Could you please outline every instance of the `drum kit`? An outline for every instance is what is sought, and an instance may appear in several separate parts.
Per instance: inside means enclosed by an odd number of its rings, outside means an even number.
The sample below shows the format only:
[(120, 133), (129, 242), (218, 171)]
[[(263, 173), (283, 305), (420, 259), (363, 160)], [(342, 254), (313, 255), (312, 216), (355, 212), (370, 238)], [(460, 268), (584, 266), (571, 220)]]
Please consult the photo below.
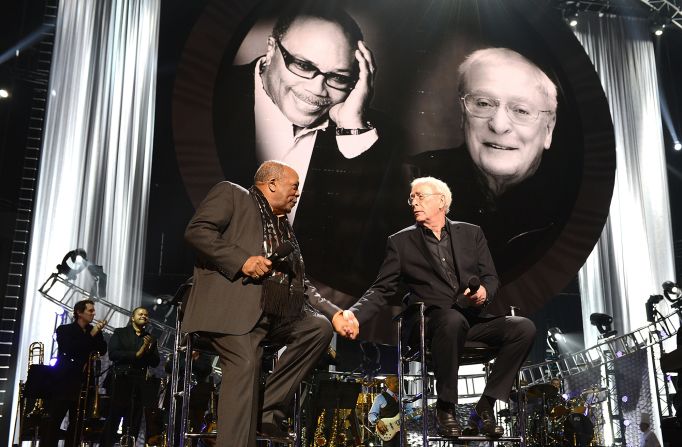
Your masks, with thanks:
[(561, 395), (557, 386), (550, 384), (536, 384), (526, 389), (527, 411), (526, 437), (528, 446), (540, 446), (585, 447), (599, 444), (600, 427), (603, 423), (601, 415), (601, 403), (607, 400), (608, 391), (595, 385), (586, 389), (570, 398), (565, 395)]

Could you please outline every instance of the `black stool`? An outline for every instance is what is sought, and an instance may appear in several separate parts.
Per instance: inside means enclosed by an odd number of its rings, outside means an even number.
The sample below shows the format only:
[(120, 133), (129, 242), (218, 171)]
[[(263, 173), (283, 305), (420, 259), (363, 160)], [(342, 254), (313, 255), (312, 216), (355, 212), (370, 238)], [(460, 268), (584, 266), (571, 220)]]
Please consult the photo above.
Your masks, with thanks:
[[(181, 332), (182, 311), (179, 306), (177, 310), (175, 341), (170, 388), (172, 394), (169, 404), (168, 429), (168, 447), (175, 447), (175, 421), (178, 408), (178, 400), (181, 399), (180, 420), (178, 447), (186, 447), (188, 440), (201, 439), (215, 439), (218, 435), (214, 432), (189, 432), (189, 405), (191, 394), (193, 351), (213, 355), (217, 355), (208, 339), (204, 337), (199, 333), (185, 333)], [(263, 436), (258, 435), (256, 439), (267, 443), (268, 446), (281, 445), (294, 445), (297, 441), (287, 438), (282, 438)], [(296, 439), (300, 439), (300, 413), (297, 394), (294, 399), (296, 407), (296, 413), (294, 417), (294, 428), (297, 434)], [(184, 372), (182, 379), (182, 391), (177, 390), (180, 383), (180, 357), (184, 354), (185, 359)], [(263, 347), (272, 357), (282, 346), (268, 345)]]
[[(491, 447), (497, 442), (506, 442), (519, 443), (521, 447), (525, 447), (524, 436), (505, 436), (496, 438), (483, 436), (461, 436), (457, 438), (445, 438), (438, 436), (428, 436), (428, 400), (430, 393), (428, 381), (428, 367), (430, 363), (430, 353), (426, 344), (425, 313), (427, 309), (423, 302), (417, 302), (409, 306), (394, 319), (398, 321), (398, 346), (399, 354), (398, 375), (400, 384), (399, 391), (399, 400), (401, 419), (401, 427), (405, 427), (404, 404), (421, 399), (422, 421), (422, 442), (425, 447), (429, 445), (429, 440), (440, 443), (444, 442), (477, 441), (487, 441)], [(482, 342), (466, 341), (460, 359), (460, 365), (484, 364), (486, 378), (489, 373), (489, 365), (499, 352), (499, 347), (489, 345)], [(421, 380), (422, 388), (421, 394), (407, 398), (403, 393), (404, 374), (404, 366), (410, 362), (416, 362), (420, 364), (420, 374), (417, 380)], [(403, 338), (403, 325), (405, 321), (415, 321), (415, 316), (418, 324), (417, 347), (405, 342)], [(519, 410), (518, 420), (523, 422), (523, 411)], [(516, 389), (520, 389), (517, 375)], [(524, 433), (523, 427), (519, 427), (519, 433)], [(512, 313), (516, 310), (512, 307)]]

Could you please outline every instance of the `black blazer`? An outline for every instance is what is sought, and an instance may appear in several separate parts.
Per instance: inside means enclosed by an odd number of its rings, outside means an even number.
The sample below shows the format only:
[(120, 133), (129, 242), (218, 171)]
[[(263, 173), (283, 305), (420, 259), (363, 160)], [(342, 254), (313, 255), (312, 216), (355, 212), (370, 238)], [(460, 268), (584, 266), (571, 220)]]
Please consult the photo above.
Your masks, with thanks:
[[(318, 132), (294, 223), (294, 230), (306, 262), (306, 271), (309, 276), (349, 295), (358, 296), (367, 288), (381, 262), (384, 240), (390, 234), (408, 223), (403, 220), (408, 215), (404, 201), (409, 191), (407, 172), (402, 166), (404, 141), (398, 128), (378, 112), (370, 110), (367, 116), (379, 133), (379, 140), (367, 151), (355, 158), (347, 159), (339, 152), (333, 121), (326, 130)], [(215, 141), (222, 167), (226, 179), (247, 189), (253, 182), (253, 175), (259, 164), (256, 155), (256, 143), (254, 109), (254, 74), (257, 60), (250, 64), (241, 66), (223, 66), (217, 78), (213, 102), (213, 117)]]
[[(466, 287), (462, 286), (457, 290), (452, 287), (443, 275), (430, 254), (421, 227), (414, 225), (388, 237), (386, 255), (375, 282), (352, 308), (361, 325), (372, 317), (399, 289), (402, 282), (408, 289), (407, 305), (421, 300), (428, 306), (435, 306), (441, 308), (452, 308), (457, 296), (463, 293)], [(478, 276), (486, 290), (489, 302), (494, 298), (500, 285), (485, 237), (480, 227), (467, 223), (448, 220), (447, 224), (449, 228), (456, 269), (461, 283), (465, 284), (471, 276)], [(471, 312), (480, 317), (491, 317), (479, 309)]]

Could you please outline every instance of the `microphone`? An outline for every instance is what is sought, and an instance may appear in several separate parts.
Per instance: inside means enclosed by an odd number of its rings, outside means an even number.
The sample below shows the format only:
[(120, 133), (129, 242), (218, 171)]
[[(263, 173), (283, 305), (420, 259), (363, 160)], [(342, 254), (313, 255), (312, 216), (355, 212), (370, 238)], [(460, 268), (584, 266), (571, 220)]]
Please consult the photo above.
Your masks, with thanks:
[(468, 281), (467, 285), (470, 291), (470, 295), (471, 295), (475, 294), (478, 290), (481, 284), (480, 279), (478, 276), (472, 276)]
[[(267, 259), (274, 263), (282, 260), (294, 251), (294, 247), (290, 240), (285, 241), (276, 248), (271, 255), (268, 256)], [(244, 285), (248, 284), (253, 283), (254, 279), (250, 277), (246, 277), (241, 281)]]

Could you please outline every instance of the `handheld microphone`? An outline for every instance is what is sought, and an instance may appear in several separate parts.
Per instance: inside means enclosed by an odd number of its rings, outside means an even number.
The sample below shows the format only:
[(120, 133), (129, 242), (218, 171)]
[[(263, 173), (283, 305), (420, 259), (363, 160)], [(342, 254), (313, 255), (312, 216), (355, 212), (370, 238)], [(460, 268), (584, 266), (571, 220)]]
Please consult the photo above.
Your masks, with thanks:
[[(276, 248), (271, 255), (268, 256), (267, 259), (274, 263), (282, 260), (294, 251), (294, 247), (290, 240), (285, 241)], [(245, 277), (242, 281), (243, 285), (249, 284), (254, 282), (254, 279), (250, 277)]]
[(480, 287), (481, 284), (480, 279), (478, 276), (472, 276), (468, 281), (467, 285), (470, 291), (470, 295), (472, 295), (476, 293)]

